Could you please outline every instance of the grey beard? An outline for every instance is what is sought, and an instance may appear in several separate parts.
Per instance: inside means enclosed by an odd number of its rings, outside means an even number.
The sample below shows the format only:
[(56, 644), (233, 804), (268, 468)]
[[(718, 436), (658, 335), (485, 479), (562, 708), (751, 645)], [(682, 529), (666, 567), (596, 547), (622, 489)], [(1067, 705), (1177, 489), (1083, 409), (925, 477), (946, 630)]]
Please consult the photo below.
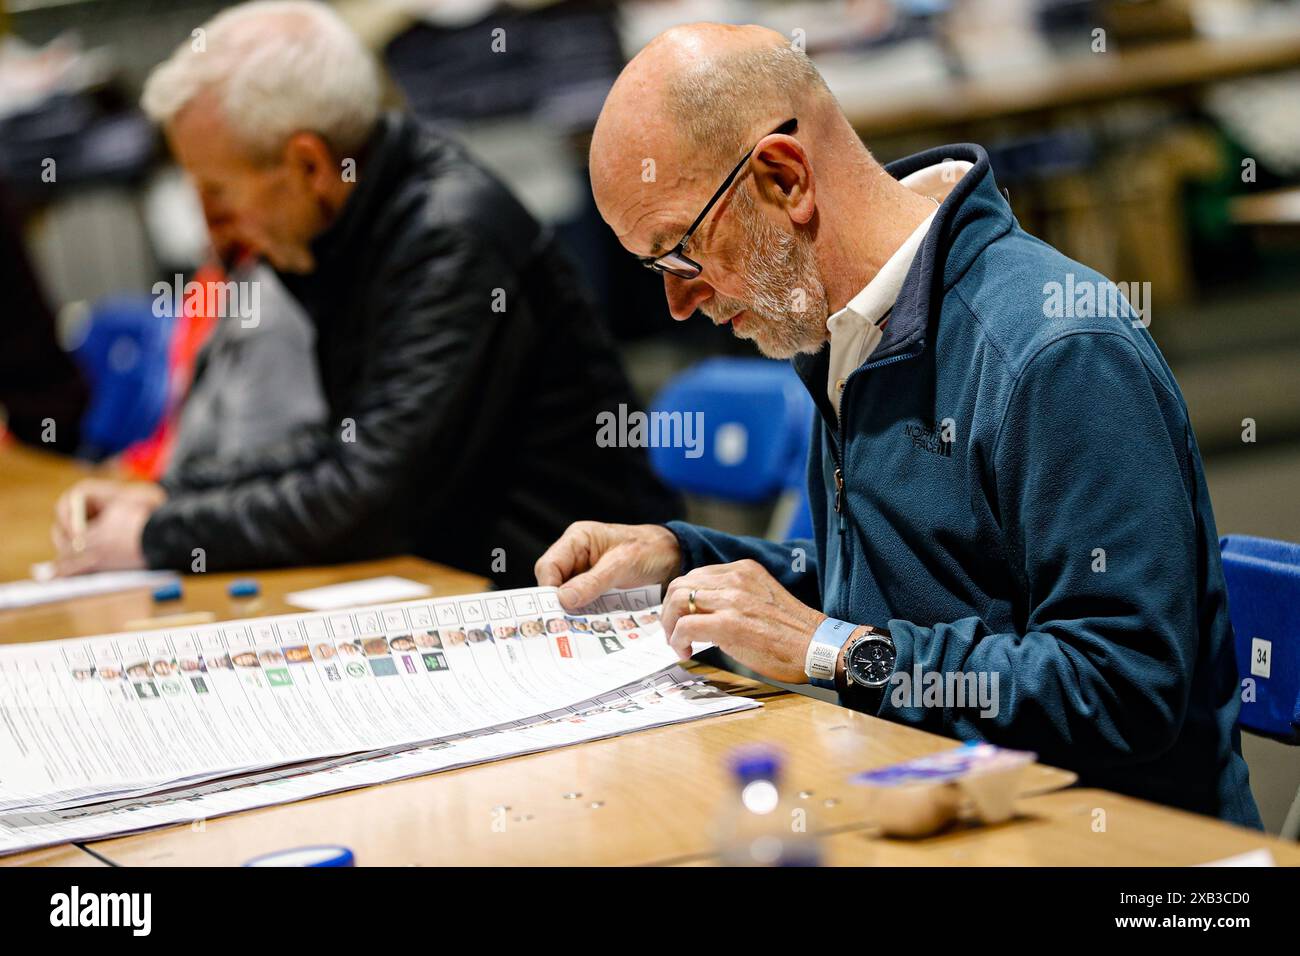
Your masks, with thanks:
[(811, 239), (806, 236), (788, 233), (771, 224), (759, 214), (747, 192), (740, 190), (734, 207), (745, 235), (745, 250), (740, 266), (747, 285), (747, 300), (723, 298), (712, 304), (720, 318), (745, 310), (752, 316), (743, 329), (734, 331), (738, 337), (754, 341), (761, 351), (770, 358), (787, 359), (802, 352), (817, 352), (825, 342), (828, 310), (824, 287), (817, 273)]

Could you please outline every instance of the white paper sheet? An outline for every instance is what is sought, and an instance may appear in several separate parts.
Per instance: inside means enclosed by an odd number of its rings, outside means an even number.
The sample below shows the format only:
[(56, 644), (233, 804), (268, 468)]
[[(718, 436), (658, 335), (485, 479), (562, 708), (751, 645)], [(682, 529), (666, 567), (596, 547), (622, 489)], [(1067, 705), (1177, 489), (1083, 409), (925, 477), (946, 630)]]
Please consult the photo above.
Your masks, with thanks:
[(405, 601), (431, 594), (430, 588), (417, 582), (397, 576), (383, 576), (288, 593), (284, 599), (289, 605), (309, 610), (328, 610), (337, 608), (354, 607), (378, 603)]
[(122, 571), (118, 572), (103, 572), (70, 577), (41, 580), (24, 580), (0, 583), (0, 610), (16, 609), (84, 597), (135, 589), (148, 588), (152, 589), (176, 580), (178, 575), (169, 571)]
[(520, 726), (648, 677), (677, 662), (658, 622), (658, 588), (612, 592), (581, 615), (565, 615), (553, 588), (533, 588), (331, 612), (318, 612), (0, 648), (0, 813), (53, 809), (134, 796), (249, 771), (435, 741), (492, 728)]

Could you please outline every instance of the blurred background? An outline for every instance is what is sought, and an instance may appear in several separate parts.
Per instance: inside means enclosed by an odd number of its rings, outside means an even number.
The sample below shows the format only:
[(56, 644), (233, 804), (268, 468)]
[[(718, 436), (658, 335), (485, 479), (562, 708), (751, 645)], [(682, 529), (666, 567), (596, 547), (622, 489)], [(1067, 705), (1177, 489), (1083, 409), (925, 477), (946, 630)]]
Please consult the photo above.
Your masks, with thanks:
[[(652, 403), (685, 370), (708, 358), (752, 356), (751, 348), (705, 322), (672, 323), (658, 281), (620, 248), (596, 215), (586, 183), (586, 141), (605, 94), (625, 60), (664, 27), (695, 20), (764, 23), (806, 46), (869, 148), (883, 161), (949, 142), (981, 143), (1024, 228), (1119, 282), (1151, 283), (1150, 328), (1182, 385), (1203, 451), (1220, 532), (1300, 539), (1300, 2), (1257, 0), (834, 0), (819, 2), (536, 0), (369, 0), (334, 4), (386, 64), (393, 102), (454, 128), (539, 217), (561, 232), (603, 307), (643, 402)], [(166, 464), (159, 424), (207, 330), (165, 316), (144, 336), (120, 341), (97, 334), (121, 304), (147, 296), (154, 282), (192, 273), (210, 257), (200, 207), (136, 104), (146, 72), (224, 4), (183, 0), (0, 0), (0, 397), (13, 439), (39, 444), (39, 420), (58, 404), (85, 409), (78, 433), (58, 436), (58, 447), (149, 477)], [(687, 481), (691, 518), (727, 529), (760, 534), (778, 526), (786, 481), (781, 476), (750, 482), (741, 494)], [(1251, 737), (1247, 748), (1259, 801), (1267, 824), (1275, 831), (1300, 779), (1296, 750)], [(105, 366), (145, 384), (126, 397), (98, 387)], [(492, 52), (490, 32), (505, 28), (509, 55)], [(54, 349), (71, 357), (67, 364), (45, 361)]]

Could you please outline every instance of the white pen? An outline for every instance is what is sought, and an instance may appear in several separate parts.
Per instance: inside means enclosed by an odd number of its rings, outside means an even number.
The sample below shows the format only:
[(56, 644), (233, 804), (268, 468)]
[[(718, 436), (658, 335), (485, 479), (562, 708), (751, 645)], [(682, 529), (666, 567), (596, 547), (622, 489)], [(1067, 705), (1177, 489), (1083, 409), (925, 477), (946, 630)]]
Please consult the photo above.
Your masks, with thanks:
[(72, 495), (72, 544), (74, 552), (80, 553), (85, 550), (86, 514), (86, 504), (84, 492), (73, 490)]

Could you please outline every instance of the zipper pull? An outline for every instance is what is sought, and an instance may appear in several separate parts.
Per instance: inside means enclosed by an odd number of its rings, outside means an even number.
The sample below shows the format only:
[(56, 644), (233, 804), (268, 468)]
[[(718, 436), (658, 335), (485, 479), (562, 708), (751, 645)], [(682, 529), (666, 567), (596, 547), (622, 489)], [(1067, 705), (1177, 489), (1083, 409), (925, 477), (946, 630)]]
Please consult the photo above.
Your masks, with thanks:
[(843, 501), (844, 482), (843, 479), (842, 469), (838, 467), (834, 471), (835, 489), (834, 510), (840, 516), (839, 521), (839, 531), (843, 534), (844, 528)]

